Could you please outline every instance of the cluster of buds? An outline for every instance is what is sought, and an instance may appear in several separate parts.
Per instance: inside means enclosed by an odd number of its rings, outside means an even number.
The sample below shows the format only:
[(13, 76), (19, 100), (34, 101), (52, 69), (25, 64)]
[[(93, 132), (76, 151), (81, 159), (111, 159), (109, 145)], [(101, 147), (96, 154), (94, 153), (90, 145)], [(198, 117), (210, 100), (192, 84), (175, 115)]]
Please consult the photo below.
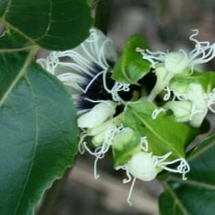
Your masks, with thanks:
[[(108, 151), (112, 150), (115, 170), (124, 169), (128, 178), (123, 180), (124, 183), (132, 182), (128, 198), (129, 203), (135, 180), (150, 181), (156, 178), (157, 175), (164, 170), (175, 173), (182, 173), (182, 179), (186, 180), (185, 174), (190, 171), (190, 167), (184, 157), (184, 147), (182, 155), (176, 153), (171, 151), (163, 145), (162, 154), (153, 151), (153, 142), (148, 141), (148, 137), (133, 127), (131, 122), (125, 122), (125, 110), (129, 101), (123, 99), (121, 93), (131, 92), (132, 84), (118, 82), (112, 79), (113, 67), (117, 60), (116, 54), (112, 42), (99, 30), (93, 28), (90, 32), (90, 36), (81, 45), (74, 49), (62, 52), (51, 52), (46, 58), (42, 58), (37, 61), (42, 67), (62, 81), (71, 93), (71, 96), (74, 101), (78, 111), (78, 126), (81, 131), (79, 146), (80, 153), (88, 152), (95, 157), (94, 170), (94, 177), (98, 179), (97, 166), (98, 160), (103, 158)], [(212, 106), (215, 102), (215, 92), (213, 88), (215, 84), (215, 76), (213, 72), (204, 73), (195, 66), (208, 62), (215, 56), (215, 44), (210, 45), (208, 42), (199, 42), (195, 38), (199, 31), (196, 31), (189, 39), (195, 43), (195, 49), (188, 54), (183, 51), (165, 53), (163, 52), (153, 52), (146, 50), (137, 47), (135, 51), (141, 54), (140, 57), (149, 62), (157, 79), (155, 85), (147, 97), (139, 97), (154, 104), (157, 96), (163, 91), (167, 92), (163, 99), (165, 103), (162, 107), (158, 107), (152, 112), (151, 119), (154, 122), (160, 112), (165, 112), (170, 109), (173, 113), (176, 122), (180, 123), (189, 122), (191, 127), (199, 127), (204, 119), (209, 109), (215, 112)]]
[(204, 72), (197, 66), (208, 62), (215, 57), (215, 43), (211, 44), (209, 42), (199, 41), (195, 38), (198, 34), (198, 30), (194, 30), (194, 34), (190, 36), (190, 40), (195, 43), (195, 47), (188, 55), (184, 50), (180, 50), (177, 52), (171, 52), (167, 53), (161, 52), (152, 52), (148, 50), (142, 50), (137, 47), (137, 51), (141, 53), (144, 60), (149, 61), (156, 75), (157, 80), (155, 85), (148, 97), (148, 101), (153, 101), (160, 92), (168, 91), (162, 100), (167, 101), (165, 105), (153, 113), (153, 118), (155, 119), (158, 113), (169, 109), (173, 111), (176, 121), (181, 122), (189, 122), (192, 127), (200, 127), (208, 111), (208, 109), (214, 112), (213, 105), (215, 102), (214, 86), (215, 86), (215, 72)]

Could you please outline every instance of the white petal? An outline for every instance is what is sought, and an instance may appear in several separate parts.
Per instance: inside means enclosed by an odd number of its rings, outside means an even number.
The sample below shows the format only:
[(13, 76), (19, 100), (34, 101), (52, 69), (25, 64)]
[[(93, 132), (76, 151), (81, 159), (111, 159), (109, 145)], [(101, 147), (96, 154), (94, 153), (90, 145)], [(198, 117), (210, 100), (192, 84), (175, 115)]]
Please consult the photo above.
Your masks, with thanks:
[(192, 107), (192, 103), (189, 101), (172, 101), (168, 102), (162, 107), (172, 110), (175, 116), (176, 121), (181, 122), (185, 122), (189, 121), (191, 115)]
[(208, 110), (209, 109), (204, 109), (206, 110), (202, 110), (202, 112), (194, 114), (193, 115), (191, 120), (190, 121), (190, 125), (192, 125), (192, 126), (197, 128), (200, 127), (203, 121), (207, 114)]
[(116, 107), (115, 103), (111, 102), (112, 101), (108, 101), (106, 102), (102, 102), (96, 105), (88, 112), (84, 114), (80, 117), (78, 119), (78, 126), (81, 128), (93, 128), (99, 125), (105, 121), (105, 120), (114, 115), (115, 111), (115, 107)]
[(169, 72), (174, 74), (178, 74), (183, 72), (189, 65), (189, 60), (183, 52), (171, 52), (166, 55), (165, 62), (165, 66), (168, 71)]

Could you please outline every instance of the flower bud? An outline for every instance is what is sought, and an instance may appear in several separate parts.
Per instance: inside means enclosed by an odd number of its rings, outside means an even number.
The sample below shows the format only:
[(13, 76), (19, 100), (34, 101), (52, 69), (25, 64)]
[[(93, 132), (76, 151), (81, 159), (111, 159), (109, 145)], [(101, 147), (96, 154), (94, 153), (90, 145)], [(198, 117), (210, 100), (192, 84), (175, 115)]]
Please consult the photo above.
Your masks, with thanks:
[[(187, 82), (189, 83), (185, 83), (180, 86), (179, 84), (172, 84), (171, 87), (175, 96), (180, 100), (178, 103), (174, 102), (175, 103), (166, 104), (165, 107), (167, 107), (173, 110), (175, 116), (179, 119), (185, 120), (187, 116), (186, 115), (186, 110), (188, 114), (189, 111), (190, 113), (190, 124), (194, 127), (199, 127), (204, 119), (208, 111), (207, 96), (202, 87), (201, 84), (195, 83), (191, 83)], [(174, 104), (180, 104), (179, 108)], [(183, 112), (182, 114), (182, 109), (184, 109)], [(184, 117), (183, 119), (183, 115), (184, 113)]]
[(97, 126), (104, 122), (105, 120), (114, 115), (115, 111), (116, 104), (114, 102), (110, 101), (105, 101), (107, 102), (102, 102), (96, 105), (88, 112), (84, 114), (80, 117), (78, 119), (78, 126), (81, 128), (92, 128)]
[(113, 142), (112, 151), (113, 149), (114, 165), (115, 167), (123, 165), (128, 162), (129, 159), (136, 153), (141, 150), (142, 145), (141, 140), (141, 136), (136, 132), (130, 128), (126, 127), (127, 128), (123, 128), (115, 137)]
[(152, 157), (152, 153), (149, 153), (143, 152), (142, 151), (137, 153), (128, 161), (127, 165), (128, 171), (128, 172), (133, 175), (134, 178), (137, 178), (143, 181), (149, 181), (153, 180), (156, 176), (158, 172), (154, 161)]
[(163, 107), (163, 108), (172, 110), (174, 114), (175, 118), (176, 121), (179, 122), (188, 122), (190, 119), (191, 114), (192, 110), (192, 103), (189, 101), (170, 101), (166, 103)]

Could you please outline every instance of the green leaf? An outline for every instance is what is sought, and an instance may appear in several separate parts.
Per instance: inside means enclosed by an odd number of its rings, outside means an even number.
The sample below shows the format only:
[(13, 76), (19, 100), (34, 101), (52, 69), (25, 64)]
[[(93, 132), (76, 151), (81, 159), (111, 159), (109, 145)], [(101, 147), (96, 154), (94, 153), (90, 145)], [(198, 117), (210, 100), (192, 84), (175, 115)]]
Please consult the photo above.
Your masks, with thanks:
[(91, 10), (86, 0), (69, 0), (65, 1), (57, 0), (12, 0), (8, 1), (4, 0), (0, 3), (0, 22), (5, 26), (6, 30), (0, 38), (0, 49), (10, 50), (28, 48), (35, 44), (47, 49), (56, 50), (62, 50), (74, 48), (82, 42), (89, 34), (89, 29), (92, 25)]
[(171, 81), (170, 86), (174, 91), (175, 89), (180, 92), (183, 93), (187, 92), (190, 84), (193, 83), (200, 84), (203, 88), (206, 93), (207, 93), (211, 92), (215, 85), (215, 74), (213, 71), (207, 72), (202, 72), (194, 71), (192, 75), (190, 76), (181, 76), (176, 77)]
[(77, 130), (75, 109), (71, 101), (70, 96), (62, 85), (57, 79), (41, 69), (37, 64), (30, 62), (35, 52), (29, 53), (22, 52), (20, 53), (10, 53), (0, 54), (0, 134), (1, 138), (0, 145), (0, 171), (1, 175), (0, 180), (0, 214), (5, 214), (24, 215), (33, 213), (34, 208), (45, 191), (48, 188), (52, 185), (53, 181), (62, 176), (66, 168), (72, 165), (74, 156), (77, 152)]
[(115, 66), (113, 70), (113, 73), (112, 78), (117, 81), (122, 83), (133, 84), (137, 84), (138, 80), (139, 80), (145, 76), (150, 70), (150, 66), (151, 64), (146, 60), (142, 59), (142, 58), (141, 54), (136, 51), (136, 48), (147, 49), (148, 49), (148, 46), (146, 42), (143, 38), (142, 36), (134, 35), (129, 38), (125, 45), (122, 56)]
[(159, 200), (160, 210), (160, 214), (165, 215), (174, 215), (172, 214), (181, 215), (211, 215), (215, 213), (215, 170), (214, 166), (215, 162), (215, 132), (197, 146), (187, 159), (191, 169), (189, 173), (186, 175), (188, 179), (183, 181), (179, 177), (171, 175), (165, 180), (162, 181), (165, 189), (165, 192), (160, 195)]
[(124, 116), (124, 121), (125, 125), (132, 128), (140, 133), (144, 138), (146, 135), (149, 146), (149, 152), (153, 152), (153, 154), (158, 156), (162, 156), (169, 152), (173, 152), (169, 158), (171, 160), (176, 158), (180, 158), (184, 157), (184, 152), (185, 148), (190, 142), (198, 134), (198, 130), (190, 127), (189, 125), (182, 123), (176, 122), (173, 116), (170, 116), (163, 112), (158, 115), (156, 119), (152, 119), (152, 115), (153, 111), (157, 109), (157, 106), (153, 103), (145, 100), (141, 100), (137, 102), (129, 103), (126, 108)]

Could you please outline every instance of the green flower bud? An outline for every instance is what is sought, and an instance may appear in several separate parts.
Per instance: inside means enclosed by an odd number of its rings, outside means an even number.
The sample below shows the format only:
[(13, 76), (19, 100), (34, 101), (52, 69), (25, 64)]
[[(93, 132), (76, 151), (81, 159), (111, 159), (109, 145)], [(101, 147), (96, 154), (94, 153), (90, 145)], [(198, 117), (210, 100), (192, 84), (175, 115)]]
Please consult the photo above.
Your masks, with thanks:
[(188, 114), (190, 113), (189, 120), (190, 125), (194, 127), (199, 127), (202, 123), (208, 111), (209, 106), (212, 105), (212, 100), (213, 100), (210, 94), (209, 95), (205, 93), (201, 85), (197, 83), (184, 83), (184, 84), (180, 86), (179, 84), (173, 84), (171, 85), (174, 95), (181, 101), (174, 101), (166, 104), (165, 107), (170, 109), (173, 111), (177, 121), (185, 122), (188, 118)]
[(129, 159), (136, 153), (141, 150), (142, 147), (141, 136), (136, 132), (130, 128), (126, 127), (127, 128), (124, 128), (115, 136), (112, 147), (114, 160), (114, 165), (115, 167), (123, 165), (128, 162)]

